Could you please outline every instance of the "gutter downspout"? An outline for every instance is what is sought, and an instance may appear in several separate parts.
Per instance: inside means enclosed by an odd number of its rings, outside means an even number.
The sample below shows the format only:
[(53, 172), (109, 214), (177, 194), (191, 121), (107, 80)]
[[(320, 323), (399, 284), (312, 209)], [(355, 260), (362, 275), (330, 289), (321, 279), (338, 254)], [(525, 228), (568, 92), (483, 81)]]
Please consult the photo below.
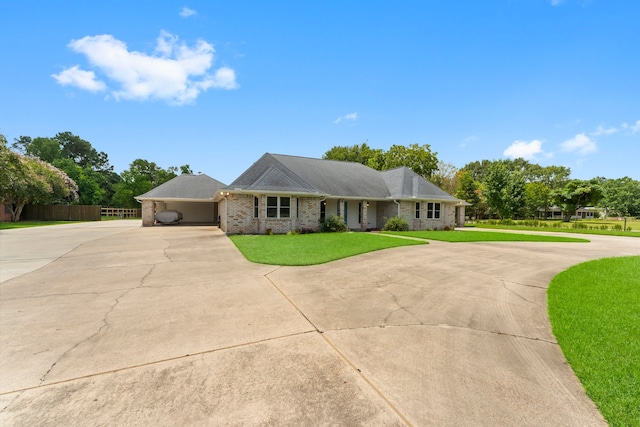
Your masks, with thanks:
[(400, 203), (396, 200), (394, 198), (394, 201), (393, 199), (394, 203), (396, 203), (398, 207), (397, 216), (400, 217)]

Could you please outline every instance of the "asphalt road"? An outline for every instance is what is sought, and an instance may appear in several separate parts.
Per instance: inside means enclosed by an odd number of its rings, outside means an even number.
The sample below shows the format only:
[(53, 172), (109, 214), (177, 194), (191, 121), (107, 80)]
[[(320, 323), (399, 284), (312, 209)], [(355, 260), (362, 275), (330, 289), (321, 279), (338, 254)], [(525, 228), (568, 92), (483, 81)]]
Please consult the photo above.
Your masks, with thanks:
[(592, 243), (441, 243), (385, 250), (312, 267), (280, 267), (252, 264), (245, 260), (226, 236), (213, 227), (142, 227), (134, 220), (0, 231), (0, 423), (4, 425), (518, 425), (573, 426), (606, 425), (567, 364), (551, 332), (546, 310), (546, 287), (554, 275), (572, 265), (605, 256), (640, 255), (640, 239), (588, 235)]

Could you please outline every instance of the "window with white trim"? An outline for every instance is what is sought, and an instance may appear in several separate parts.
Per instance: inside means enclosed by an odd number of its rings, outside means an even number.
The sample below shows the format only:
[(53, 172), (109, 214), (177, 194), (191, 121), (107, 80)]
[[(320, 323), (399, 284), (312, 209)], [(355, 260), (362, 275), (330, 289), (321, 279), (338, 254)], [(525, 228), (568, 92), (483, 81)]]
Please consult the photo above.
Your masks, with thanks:
[(285, 197), (267, 196), (267, 218), (290, 218), (290, 197)]
[(427, 205), (427, 218), (430, 219), (439, 219), (440, 217), (441, 204), (437, 203), (429, 202)]

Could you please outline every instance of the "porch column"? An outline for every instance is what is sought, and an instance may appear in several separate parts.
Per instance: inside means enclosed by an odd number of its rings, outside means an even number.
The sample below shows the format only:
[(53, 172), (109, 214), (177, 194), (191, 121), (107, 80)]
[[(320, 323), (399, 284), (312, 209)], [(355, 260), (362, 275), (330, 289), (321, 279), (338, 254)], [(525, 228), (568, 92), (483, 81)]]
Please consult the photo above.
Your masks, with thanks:
[(457, 208), (458, 217), (456, 222), (458, 227), (464, 227), (465, 221), (465, 206), (463, 205), (459, 206)]
[(361, 226), (361, 231), (366, 231), (368, 222), (368, 203), (366, 200), (362, 200), (361, 203), (362, 208), (361, 221), (360, 228)]
[(143, 200), (142, 205), (142, 223), (143, 227), (153, 226), (154, 222), (154, 207), (155, 203), (151, 200)]

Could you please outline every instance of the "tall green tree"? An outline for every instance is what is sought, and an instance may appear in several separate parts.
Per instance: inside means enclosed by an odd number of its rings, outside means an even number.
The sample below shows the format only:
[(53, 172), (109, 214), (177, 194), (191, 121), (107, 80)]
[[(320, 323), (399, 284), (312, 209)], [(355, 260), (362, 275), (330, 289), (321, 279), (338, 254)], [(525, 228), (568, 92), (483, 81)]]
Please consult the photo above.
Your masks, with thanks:
[(468, 171), (462, 170), (457, 174), (459, 185), (454, 197), (461, 199), (471, 204), (471, 206), (467, 208), (469, 211), (473, 211), (476, 218), (478, 217), (478, 209), (480, 202), (480, 194), (478, 182), (474, 180), (472, 174)]
[(438, 166), (436, 171), (432, 172), (430, 180), (431, 182), (451, 195), (455, 195), (456, 192), (459, 186), (459, 169), (452, 164), (442, 161), (438, 161)]
[(392, 145), (388, 151), (377, 149), (372, 149), (365, 143), (350, 147), (336, 146), (327, 151), (322, 157), (324, 159), (356, 162), (364, 164), (376, 170), (385, 170), (405, 166), (411, 169), (418, 174), (428, 179), (430, 179), (434, 171), (438, 170), (438, 164), (437, 153), (432, 152), (429, 144), (420, 145), (418, 144), (412, 144), (408, 146), (398, 145)]
[(530, 182), (525, 184), (525, 215), (536, 218), (541, 210), (546, 212), (550, 206), (551, 202), (551, 189), (545, 183), (539, 182)]
[(139, 207), (139, 203), (135, 199), (135, 197), (145, 193), (177, 176), (178, 172), (191, 174), (192, 172), (189, 165), (183, 165), (179, 167), (172, 166), (166, 169), (166, 170), (154, 163), (143, 159), (136, 159), (130, 164), (129, 168), (120, 174), (121, 180), (116, 186), (116, 190), (113, 198), (114, 204), (120, 207), (135, 208)]
[(602, 185), (602, 197), (598, 205), (604, 208), (609, 213), (613, 213), (622, 216), (624, 220), (624, 230), (626, 231), (627, 216), (640, 216), (640, 182), (627, 177), (616, 179), (609, 179), (604, 181)]
[(373, 149), (368, 146), (366, 142), (359, 145), (347, 146), (334, 146), (321, 157), (324, 159), (344, 161), (360, 163), (368, 166), (370, 161), (375, 155), (383, 150), (378, 149)]
[(9, 204), (13, 222), (19, 221), (23, 209), (26, 204), (34, 203), (47, 204), (57, 202), (71, 202), (77, 198), (77, 187), (75, 182), (62, 171), (52, 165), (37, 158), (24, 156), (10, 150), (6, 144), (6, 140), (3, 135), (0, 139), (0, 203)]
[(564, 214), (564, 219), (566, 222), (570, 221), (571, 216), (575, 214), (578, 209), (588, 206), (594, 206), (598, 203), (602, 196), (602, 189), (596, 179), (588, 181), (586, 180), (571, 180), (562, 188), (553, 192), (552, 197), (556, 205), (560, 206)]
[(408, 146), (396, 145), (392, 145), (385, 155), (385, 159), (384, 170), (405, 166), (417, 173), (425, 178), (430, 179), (433, 173), (438, 167), (437, 153), (432, 152), (429, 144), (420, 145), (418, 144), (412, 144)]
[(113, 183), (119, 181), (119, 175), (113, 172), (113, 168), (109, 163), (107, 153), (99, 152), (89, 142), (70, 132), (60, 132), (51, 138), (45, 137), (32, 138), (27, 136), (21, 136), (14, 141), (13, 147), (28, 156), (35, 157), (49, 163), (62, 170), (76, 181), (79, 187), (79, 193), (78, 204), (96, 204), (109, 205), (114, 192)]
[(518, 171), (514, 172), (510, 172), (504, 162), (498, 161), (493, 163), (489, 170), (485, 183), (486, 190), (485, 195), (488, 206), (502, 219), (517, 217), (524, 206), (525, 200), (525, 180), (522, 172)]

